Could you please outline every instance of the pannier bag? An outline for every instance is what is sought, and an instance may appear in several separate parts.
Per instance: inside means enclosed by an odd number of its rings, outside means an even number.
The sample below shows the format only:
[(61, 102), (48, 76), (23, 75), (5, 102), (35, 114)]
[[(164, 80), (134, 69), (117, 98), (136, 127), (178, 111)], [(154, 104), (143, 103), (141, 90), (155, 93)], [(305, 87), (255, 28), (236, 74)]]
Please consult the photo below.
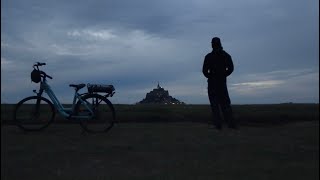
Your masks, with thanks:
[(112, 94), (115, 89), (113, 85), (108, 85), (92, 84), (87, 84), (88, 92), (91, 93), (96, 93), (100, 92), (101, 93), (105, 93)]
[(32, 82), (39, 83), (41, 80), (41, 74), (39, 70), (34, 69), (31, 73), (31, 78)]

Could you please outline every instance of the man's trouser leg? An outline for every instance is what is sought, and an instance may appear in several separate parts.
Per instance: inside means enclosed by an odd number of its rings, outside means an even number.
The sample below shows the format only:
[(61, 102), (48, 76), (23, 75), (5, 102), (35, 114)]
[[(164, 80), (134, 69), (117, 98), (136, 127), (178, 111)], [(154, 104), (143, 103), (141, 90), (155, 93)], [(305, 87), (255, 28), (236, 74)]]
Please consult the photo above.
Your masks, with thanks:
[(233, 114), (232, 109), (230, 105), (226, 105), (228, 106), (221, 106), (222, 111), (225, 121), (229, 124), (227, 125), (231, 128), (236, 128), (237, 126), (237, 124), (233, 116)]
[(213, 124), (219, 129), (223, 128), (222, 127), (221, 120), (220, 110), (219, 107), (218, 100), (217, 96), (212, 86), (211, 87), (209, 83), (208, 88), (208, 94), (210, 103), (213, 116)]
[(225, 85), (222, 90), (221, 95), (221, 110), (223, 114), (225, 120), (230, 128), (235, 128), (237, 127), (237, 123), (236, 123), (234, 118), (233, 115), (231, 104), (230, 98), (228, 92), (226, 84)]

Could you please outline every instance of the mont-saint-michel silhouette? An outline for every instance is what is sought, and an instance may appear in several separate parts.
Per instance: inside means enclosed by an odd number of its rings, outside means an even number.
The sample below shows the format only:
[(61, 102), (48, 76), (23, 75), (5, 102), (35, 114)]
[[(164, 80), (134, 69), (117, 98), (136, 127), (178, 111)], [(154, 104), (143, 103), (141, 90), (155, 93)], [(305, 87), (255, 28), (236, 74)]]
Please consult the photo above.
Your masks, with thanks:
[(159, 85), (159, 82), (156, 89), (155, 87), (151, 92), (147, 93), (145, 98), (136, 104), (185, 104), (185, 103), (180, 101), (177, 99), (170, 96), (168, 90), (166, 90)]

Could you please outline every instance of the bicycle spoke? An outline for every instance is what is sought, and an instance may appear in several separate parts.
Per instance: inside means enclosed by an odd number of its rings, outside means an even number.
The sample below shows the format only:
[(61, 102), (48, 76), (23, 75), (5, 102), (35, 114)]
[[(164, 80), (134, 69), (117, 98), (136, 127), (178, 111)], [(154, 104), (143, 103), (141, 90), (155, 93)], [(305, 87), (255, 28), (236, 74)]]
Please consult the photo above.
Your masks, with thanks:
[(26, 98), (20, 101), (17, 105), (15, 111), (14, 119), (17, 125), (24, 130), (31, 131), (36, 130), (40, 130), (46, 127), (50, 124), (53, 119), (55, 114), (53, 108), (52, 104), (47, 100), (43, 100), (46, 98), (41, 98), (41, 101), (38, 100), (38, 97), (35, 96), (33, 97)]
[[(106, 99), (99, 95), (91, 94), (86, 97), (83, 98), (84, 102), (90, 102), (90, 104), (88, 105), (93, 113), (91, 117), (86, 119), (81, 119), (80, 121), (81, 125), (86, 131), (91, 132), (105, 132), (109, 130), (113, 125), (114, 121), (114, 110), (112, 104)], [(82, 103), (79, 101), (77, 105), (78, 115), (81, 115), (81, 109), (86, 109), (87, 112), (90, 112), (87, 108), (84, 103)]]

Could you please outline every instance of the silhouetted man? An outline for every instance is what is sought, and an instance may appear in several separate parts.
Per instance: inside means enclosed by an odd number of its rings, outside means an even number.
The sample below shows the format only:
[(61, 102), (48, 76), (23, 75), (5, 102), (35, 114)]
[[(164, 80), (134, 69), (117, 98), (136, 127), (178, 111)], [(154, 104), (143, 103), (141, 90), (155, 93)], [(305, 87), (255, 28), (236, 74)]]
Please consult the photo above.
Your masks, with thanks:
[(223, 50), (220, 39), (218, 37), (214, 37), (211, 42), (213, 51), (205, 56), (205, 58), (202, 71), (205, 77), (208, 78), (208, 94), (211, 107), (213, 115), (213, 124), (217, 129), (221, 129), (222, 127), (221, 117), (219, 107), (220, 107), (224, 118), (227, 123), (229, 128), (237, 128), (237, 127), (232, 114), (231, 103), (228, 92), (227, 87), (227, 80), (226, 82), (227, 77), (233, 72), (234, 68), (231, 56)]

